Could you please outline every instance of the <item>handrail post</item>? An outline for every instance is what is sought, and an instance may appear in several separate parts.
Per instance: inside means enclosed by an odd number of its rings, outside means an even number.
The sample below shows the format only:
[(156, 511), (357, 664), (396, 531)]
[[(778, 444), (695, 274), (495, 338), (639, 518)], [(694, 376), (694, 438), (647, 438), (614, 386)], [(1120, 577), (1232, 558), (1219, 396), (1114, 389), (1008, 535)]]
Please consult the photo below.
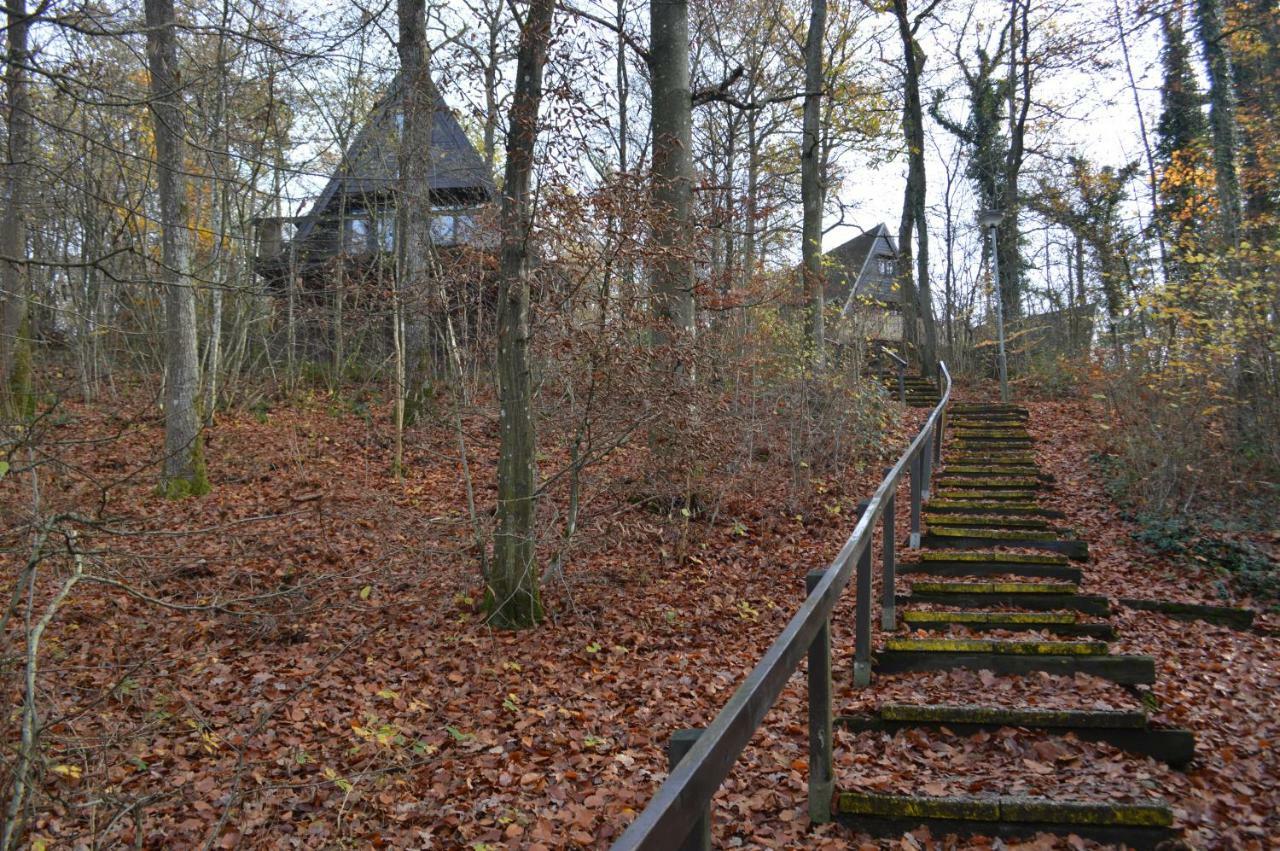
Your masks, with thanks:
[[(872, 560), (871, 540), (868, 540), (858, 560), (856, 573), (854, 687), (864, 687), (870, 684), (871, 658)], [(867, 509), (868, 501), (863, 501), (858, 505), (856, 518), (860, 519)]]
[(896, 630), (895, 574), (896, 570), (895, 555), (896, 495), (891, 492), (886, 502), (883, 518), (882, 567), (882, 629), (888, 632)]
[[(808, 652), (809, 753), (808, 806), (811, 823), (822, 824), (831, 821), (831, 799), (834, 788), (831, 653), (830, 618), (828, 618), (815, 637)], [(825, 574), (825, 570), (817, 570), (805, 575), (806, 594), (811, 593)]]
[(934, 441), (934, 457), (935, 465), (940, 467), (942, 459), (942, 447), (944, 436), (947, 412), (945, 407), (939, 416), (936, 427), (937, 431)]
[(920, 460), (922, 467), (922, 500), (926, 501), (930, 498), (931, 486), (932, 465), (934, 452), (933, 444), (936, 434), (935, 429), (931, 427), (921, 452)]
[(896, 366), (897, 380), (899, 395), (899, 402), (906, 403), (905, 375), (905, 366), (901, 361), (897, 361)]
[[(711, 823), (710, 804), (707, 809), (693, 825), (683, 843), (679, 846), (678, 851), (710, 851), (712, 847), (711, 836)], [(698, 740), (704, 731), (700, 729), (682, 729), (672, 734), (667, 750), (669, 771), (674, 769)]]
[(920, 547), (921, 537), (922, 465), (920, 455), (916, 455), (910, 462), (910, 510), (911, 514), (910, 525), (909, 548), (916, 549)]

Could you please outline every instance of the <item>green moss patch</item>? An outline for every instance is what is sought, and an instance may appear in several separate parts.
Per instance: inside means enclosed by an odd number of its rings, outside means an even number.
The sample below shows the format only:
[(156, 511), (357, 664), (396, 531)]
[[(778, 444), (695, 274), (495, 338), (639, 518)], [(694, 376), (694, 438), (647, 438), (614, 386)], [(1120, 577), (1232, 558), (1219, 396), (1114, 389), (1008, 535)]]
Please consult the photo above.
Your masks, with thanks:
[(885, 720), (905, 722), (973, 724), (1032, 727), (1071, 727), (1140, 729), (1147, 724), (1147, 716), (1141, 711), (1109, 710), (1066, 710), (1000, 707), (969, 705), (931, 705), (885, 704), (880, 707), (879, 716)]
[(955, 582), (917, 581), (911, 583), (912, 592), (927, 593), (992, 593), (1015, 594), (1023, 593), (1032, 594), (1075, 594), (1078, 587), (1073, 583), (1038, 582)]
[(978, 798), (940, 797), (935, 798), (848, 792), (841, 792), (836, 795), (834, 808), (837, 813), (899, 819), (925, 818), (977, 822), (1010, 822), (1089, 826), (1094, 827), (1141, 827), (1164, 828), (1172, 825), (1172, 811), (1162, 802), (1138, 804), (1063, 802), (1040, 798), (1009, 796)]
[(1003, 624), (1056, 625), (1078, 623), (1078, 613), (1065, 612), (1061, 613), (961, 611), (906, 611), (901, 614), (906, 624), (944, 622), (951, 623), (967, 623), (996, 625)]
[(1054, 532), (1048, 531), (961, 527), (953, 527), (940, 526), (930, 528), (929, 533), (935, 536), (946, 538), (972, 538), (982, 540), (1025, 541), (1036, 543), (1057, 541), (1058, 537)]
[(985, 653), (1026, 656), (1103, 656), (1109, 651), (1106, 643), (1087, 641), (1080, 642), (1062, 641), (1025, 641), (937, 638), (918, 639), (914, 638), (888, 638), (886, 642), (886, 649), (892, 651), (935, 653)]
[(997, 515), (946, 514), (926, 513), (925, 520), (929, 525), (965, 526), (984, 526), (988, 528), (1031, 529), (1047, 529), (1049, 525), (1046, 520), (1022, 517), (1012, 517)]
[(1046, 553), (1010, 553), (995, 551), (939, 552), (924, 551), (920, 556), (921, 562), (994, 562), (1020, 564), (1037, 564), (1066, 565), (1070, 561), (1066, 556)]
[(985, 490), (977, 488), (954, 488), (943, 486), (933, 495), (938, 499), (978, 499), (1024, 501), (1035, 500), (1036, 492), (1032, 490), (1017, 490), (1013, 489), (997, 490)]

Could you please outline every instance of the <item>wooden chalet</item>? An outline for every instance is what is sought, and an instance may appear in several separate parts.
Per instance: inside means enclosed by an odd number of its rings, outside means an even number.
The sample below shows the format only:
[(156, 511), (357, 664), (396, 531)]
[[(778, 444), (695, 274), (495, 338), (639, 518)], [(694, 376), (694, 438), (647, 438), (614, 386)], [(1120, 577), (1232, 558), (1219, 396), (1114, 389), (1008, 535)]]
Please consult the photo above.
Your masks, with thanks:
[(863, 340), (899, 342), (904, 338), (899, 286), (896, 278), (897, 246), (885, 223), (881, 223), (824, 254), (825, 298), (828, 303), (840, 304), (844, 328), (841, 332)]
[[(269, 217), (257, 219), (255, 270), (272, 284), (281, 285), (293, 274), (304, 288), (336, 265), (367, 267), (394, 256), (403, 88), (398, 75), (370, 114), (316, 201), (304, 216), (292, 218)], [(490, 171), (436, 90), (429, 165), (429, 187), (432, 206), (431, 233), (437, 246), (449, 248), (485, 242), (476, 219), (497, 195)]]

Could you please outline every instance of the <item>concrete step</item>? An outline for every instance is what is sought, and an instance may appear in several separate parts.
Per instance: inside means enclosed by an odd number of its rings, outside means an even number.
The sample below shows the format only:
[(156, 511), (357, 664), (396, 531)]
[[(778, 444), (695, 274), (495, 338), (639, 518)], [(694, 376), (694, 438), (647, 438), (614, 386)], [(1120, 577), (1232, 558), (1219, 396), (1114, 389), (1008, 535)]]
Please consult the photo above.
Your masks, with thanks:
[(1110, 616), (1111, 612), (1109, 598), (1102, 596), (1076, 593), (1068, 594), (1033, 594), (1023, 593), (951, 591), (937, 592), (921, 592), (904, 595), (897, 595), (895, 599), (897, 606), (905, 609), (913, 604), (929, 604), (970, 609), (981, 609), (1005, 607), (1037, 611), (1075, 611), (1102, 617)]
[(1033, 452), (1019, 452), (988, 453), (980, 452), (959, 452), (946, 454), (945, 459), (948, 464), (1010, 466), (1035, 466), (1037, 462)]
[(1023, 516), (999, 514), (946, 512), (935, 511), (931, 505), (929, 512), (924, 515), (924, 521), (929, 527), (938, 526), (1003, 529), (1026, 529), (1045, 530), (1051, 528), (1047, 520), (1031, 516)]
[(897, 573), (905, 575), (922, 575), (942, 577), (977, 577), (994, 575), (1011, 574), (1034, 579), (1057, 579), (1078, 583), (1082, 580), (1083, 573), (1080, 568), (1066, 565), (1015, 563), (996, 560), (988, 562), (976, 561), (941, 562), (912, 561), (898, 562)]
[(1034, 501), (1037, 497), (1036, 489), (984, 489), (964, 487), (953, 487), (941, 484), (935, 481), (936, 488), (931, 498), (944, 500), (965, 499), (1001, 500), (1016, 502), (1023, 502)]
[(1048, 476), (1042, 475), (1038, 467), (1033, 465), (954, 463), (948, 463), (945, 468), (946, 476), (985, 477), (995, 476), (1000, 477), (1019, 476), (1034, 477), (1049, 480)]
[[(1065, 675), (1084, 673), (1127, 685), (1146, 685), (1155, 682), (1155, 665), (1153, 657), (1134, 655), (1106, 655), (1083, 649), (1099, 642), (1021, 642), (997, 641), (889, 639), (889, 642), (915, 642), (902, 649), (886, 649), (874, 656), (873, 672), (894, 673), (947, 670), (959, 668), (991, 671), (997, 674), (1023, 675), (1038, 672)], [(1072, 649), (1068, 652), (1050, 652), (1066, 649), (1065, 645), (1080, 645), (1082, 649)], [(954, 643), (954, 649), (947, 649), (948, 643)], [(1037, 652), (1036, 647), (1043, 647), (1045, 652)]]
[(921, 547), (932, 549), (981, 549), (1000, 546), (1043, 550), (1063, 554), (1076, 561), (1087, 561), (1089, 557), (1087, 542), (1078, 539), (1058, 537), (1056, 532), (1032, 530), (1008, 530), (934, 526), (920, 540)]
[(1057, 595), (1078, 593), (1078, 585), (1070, 582), (1052, 582), (978, 581), (955, 582), (928, 580), (911, 581), (910, 588), (913, 594), (1006, 594)]
[(1026, 451), (1031, 444), (1030, 439), (1022, 440), (1010, 440), (980, 438), (976, 439), (953, 436), (953, 449), (963, 451), (995, 452), (1008, 450), (1017, 451)]
[(1172, 828), (1172, 811), (1163, 801), (1155, 800), (1140, 804), (1124, 804), (1109, 802), (1057, 801), (1043, 798), (1012, 796), (960, 797), (908, 796), (839, 791), (834, 795), (832, 816), (839, 822), (859, 831), (894, 838), (920, 827), (927, 827), (934, 836), (979, 834), (1004, 838), (1026, 837), (1038, 833), (1074, 835), (1105, 843), (1120, 844), (1138, 851), (1150, 851), (1178, 835)]
[(905, 729), (944, 727), (961, 736), (1011, 727), (1025, 728), (1059, 736), (1070, 734), (1084, 740), (1105, 742), (1125, 751), (1155, 758), (1179, 768), (1187, 764), (1195, 757), (1195, 738), (1188, 729), (1151, 729), (1146, 712), (1135, 710), (1062, 710), (959, 705), (881, 704), (878, 713), (838, 716), (835, 720), (838, 725), (855, 732), (882, 732), (892, 734)]
[(935, 498), (926, 503), (928, 512), (940, 514), (986, 514), (1012, 517), (1016, 516), (1061, 519), (1065, 516), (1061, 511), (1043, 508), (1033, 500), (1009, 500), (1005, 501), (992, 499), (956, 498), (939, 499)]
[(891, 638), (886, 639), (885, 651), (911, 653), (981, 653), (1001, 655), (1032, 656), (1105, 656), (1108, 652), (1108, 644), (1100, 641), (1020, 641), (1003, 639), (947, 638)]
[(1078, 613), (1070, 612), (1063, 613), (1049, 612), (935, 611), (907, 610), (901, 613), (904, 627), (914, 631), (943, 631), (957, 626), (975, 630), (1040, 631), (1071, 637), (1086, 637), (1101, 640), (1114, 639), (1115, 631), (1110, 623), (1080, 622)]
[(1034, 490), (1040, 488), (1043, 483), (1038, 477), (1030, 476), (996, 475), (955, 475), (947, 472), (935, 478), (935, 484), (940, 489), (1006, 490), (1011, 489)]

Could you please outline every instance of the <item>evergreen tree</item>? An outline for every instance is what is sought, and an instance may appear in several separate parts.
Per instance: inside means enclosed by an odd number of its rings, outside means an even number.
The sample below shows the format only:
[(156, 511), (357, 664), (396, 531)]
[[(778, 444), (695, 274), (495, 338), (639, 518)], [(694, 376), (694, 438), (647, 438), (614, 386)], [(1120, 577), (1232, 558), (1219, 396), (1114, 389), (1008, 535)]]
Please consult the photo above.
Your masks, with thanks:
[(1209, 215), (1209, 198), (1205, 188), (1211, 174), (1208, 140), (1208, 124), (1203, 109), (1205, 101), (1191, 63), (1191, 51), (1185, 36), (1180, 8), (1174, 7), (1162, 16), (1164, 43), (1162, 53), (1163, 77), (1161, 92), (1162, 108), (1156, 128), (1155, 156), (1160, 169), (1160, 214), (1164, 219), (1164, 231), (1170, 240), (1171, 252), (1168, 273), (1172, 279), (1185, 279), (1186, 268), (1179, 258), (1193, 249)]

